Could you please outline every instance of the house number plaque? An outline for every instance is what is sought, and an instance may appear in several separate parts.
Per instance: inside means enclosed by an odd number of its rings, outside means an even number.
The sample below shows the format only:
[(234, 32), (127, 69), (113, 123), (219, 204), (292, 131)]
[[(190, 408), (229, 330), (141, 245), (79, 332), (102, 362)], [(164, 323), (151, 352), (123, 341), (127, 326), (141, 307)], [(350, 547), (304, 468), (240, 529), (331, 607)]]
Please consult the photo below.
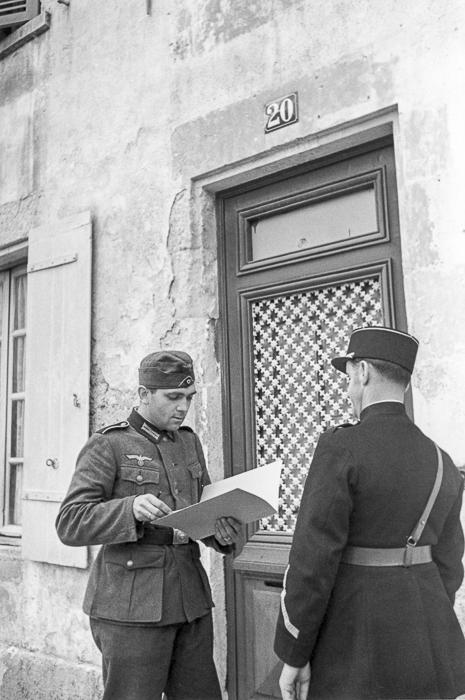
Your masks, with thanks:
[(265, 128), (265, 134), (275, 130), (289, 125), (298, 121), (298, 104), (297, 93), (293, 93), (291, 94), (268, 103), (265, 106), (265, 115), (266, 119)]

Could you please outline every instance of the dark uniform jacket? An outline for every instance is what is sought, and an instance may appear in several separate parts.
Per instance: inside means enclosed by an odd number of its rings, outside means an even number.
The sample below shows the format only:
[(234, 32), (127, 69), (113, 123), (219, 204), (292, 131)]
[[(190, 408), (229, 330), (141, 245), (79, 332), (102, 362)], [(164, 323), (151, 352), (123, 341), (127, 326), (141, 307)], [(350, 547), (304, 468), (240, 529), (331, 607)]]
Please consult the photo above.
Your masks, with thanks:
[(311, 662), (310, 698), (451, 698), (465, 692), (465, 642), (453, 610), (454, 596), (463, 579), (462, 559), (464, 544), (459, 517), (462, 498), (462, 478), (448, 455), (443, 453), (444, 469), (442, 486), (418, 545), (432, 545), (433, 562), (409, 567), (366, 567), (341, 563), (341, 556), (346, 545), (374, 548), (402, 548), (422, 513), (435, 480), (437, 465), (435, 445), (409, 419), (402, 404), (382, 401), (363, 410), (359, 424), (327, 432), (320, 437), (304, 489), (285, 579), (275, 641), (275, 652), (285, 662), (297, 668)]
[[(172, 533), (172, 528), (154, 527), (138, 522), (133, 515), (133, 501), (138, 494), (152, 493), (174, 510), (198, 502), (204, 485), (210, 483), (200, 442), (196, 434), (186, 427), (174, 432), (162, 432), (146, 421), (134, 410), (128, 420), (103, 429), (92, 436), (80, 452), (69, 490), (61, 506), (56, 523), (58, 535), (65, 544), (75, 546), (103, 544), (92, 566), (84, 601), (84, 611), (92, 617), (132, 624), (164, 625), (190, 621), (207, 613), (213, 605), (208, 579), (201, 563), (198, 543), (190, 541), (186, 544), (152, 544), (153, 535)], [(212, 536), (204, 542), (225, 553), (231, 551), (231, 547), (221, 547)]]

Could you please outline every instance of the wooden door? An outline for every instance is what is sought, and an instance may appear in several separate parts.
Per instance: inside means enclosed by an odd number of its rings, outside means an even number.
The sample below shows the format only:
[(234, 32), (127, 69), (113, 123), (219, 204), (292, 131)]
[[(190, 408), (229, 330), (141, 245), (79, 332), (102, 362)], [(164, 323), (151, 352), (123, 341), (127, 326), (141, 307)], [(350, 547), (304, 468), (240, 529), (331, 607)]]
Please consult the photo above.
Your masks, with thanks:
[(227, 571), (227, 599), (229, 634), (229, 697), (239, 700), (280, 697), (277, 682), (281, 666), (273, 651), (274, 628), (279, 606), (282, 577), (286, 565), (304, 482), (319, 435), (329, 427), (353, 419), (346, 395), (344, 376), (332, 369), (330, 358), (345, 351), (351, 330), (362, 325), (386, 325), (406, 330), (393, 148), (388, 138), (319, 160), (246, 187), (222, 193), (219, 202), (219, 242), (222, 289), (223, 355), (225, 386), (225, 457), (229, 474), (257, 468), (279, 457), (284, 464), (278, 513), (247, 528), (246, 546)]

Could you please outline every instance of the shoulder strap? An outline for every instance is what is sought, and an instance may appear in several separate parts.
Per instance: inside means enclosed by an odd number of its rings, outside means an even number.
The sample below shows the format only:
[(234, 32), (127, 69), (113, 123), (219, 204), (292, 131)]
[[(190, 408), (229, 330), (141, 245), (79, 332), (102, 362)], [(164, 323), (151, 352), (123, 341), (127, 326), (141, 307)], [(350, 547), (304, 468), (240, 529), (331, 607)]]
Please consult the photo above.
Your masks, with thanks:
[(407, 540), (407, 544), (414, 547), (419, 540), (423, 531), (439, 492), (441, 486), (443, 474), (443, 461), (441, 452), (438, 446), (435, 444), (438, 460), (436, 478), (428, 500), (424, 510), (418, 522)]
[(118, 423), (113, 424), (106, 426), (105, 426), (98, 430), (96, 432), (100, 434), (104, 434), (110, 431), (117, 429), (123, 429), (129, 427), (129, 422), (127, 421), (121, 421)]

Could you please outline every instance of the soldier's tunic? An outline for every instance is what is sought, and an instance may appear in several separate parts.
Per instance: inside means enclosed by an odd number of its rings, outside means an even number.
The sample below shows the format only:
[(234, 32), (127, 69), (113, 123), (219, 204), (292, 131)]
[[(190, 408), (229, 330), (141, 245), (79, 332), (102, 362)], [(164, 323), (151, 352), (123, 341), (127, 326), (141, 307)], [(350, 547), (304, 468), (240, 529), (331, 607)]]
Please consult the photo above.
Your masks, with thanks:
[(433, 562), (411, 566), (371, 567), (341, 563), (341, 557), (346, 545), (374, 548), (402, 548), (422, 513), (435, 480), (437, 465), (436, 447), (409, 419), (402, 404), (394, 402), (381, 402), (362, 410), (360, 424), (327, 432), (320, 438), (305, 486), (286, 575), (275, 641), (275, 651), (283, 661), (296, 668), (311, 663), (310, 698), (453, 698), (465, 691), (465, 642), (453, 609), (454, 596), (462, 581), (463, 534), (459, 518), (463, 489), (461, 476), (448, 455), (443, 452), (444, 472), (440, 491), (418, 545), (432, 545)]
[[(210, 482), (199, 438), (188, 428), (174, 432), (161, 432), (134, 410), (127, 420), (93, 434), (79, 454), (76, 469), (56, 522), (57, 532), (64, 543), (73, 546), (103, 544), (92, 566), (84, 600), (84, 611), (91, 616), (93, 633), (98, 645), (117, 649), (122, 640), (132, 639), (140, 648), (126, 650), (125, 655), (133, 656), (126, 669), (121, 658), (121, 668), (111, 669), (111, 673), (119, 673), (114, 690), (106, 688), (105, 698), (144, 698), (144, 688), (117, 689), (146, 650), (152, 628), (164, 628), (165, 638), (158, 653), (160, 678), (168, 673), (173, 638), (180, 627), (192, 625), (192, 635), (200, 646), (199, 632), (204, 629), (206, 649), (197, 652), (209, 661), (210, 667), (205, 669), (205, 687), (218, 688), (209, 695), (205, 689), (200, 697), (221, 697), (211, 655), (211, 609), (213, 605), (208, 579), (200, 561), (198, 543), (173, 544), (173, 529), (135, 521), (132, 503), (138, 494), (151, 493), (175, 510), (199, 501), (203, 486)], [(188, 692), (199, 679), (199, 669), (191, 669), (196, 678), (184, 677), (184, 691), (172, 688), (170, 697), (196, 698)], [(226, 554), (232, 547), (221, 547), (212, 536), (204, 542)], [(146, 673), (151, 689), (149, 697), (157, 698), (154, 678)], [(195, 659), (196, 643), (190, 640), (191, 651), (184, 649), (184, 654)], [(110, 671), (102, 648), (104, 682)]]

